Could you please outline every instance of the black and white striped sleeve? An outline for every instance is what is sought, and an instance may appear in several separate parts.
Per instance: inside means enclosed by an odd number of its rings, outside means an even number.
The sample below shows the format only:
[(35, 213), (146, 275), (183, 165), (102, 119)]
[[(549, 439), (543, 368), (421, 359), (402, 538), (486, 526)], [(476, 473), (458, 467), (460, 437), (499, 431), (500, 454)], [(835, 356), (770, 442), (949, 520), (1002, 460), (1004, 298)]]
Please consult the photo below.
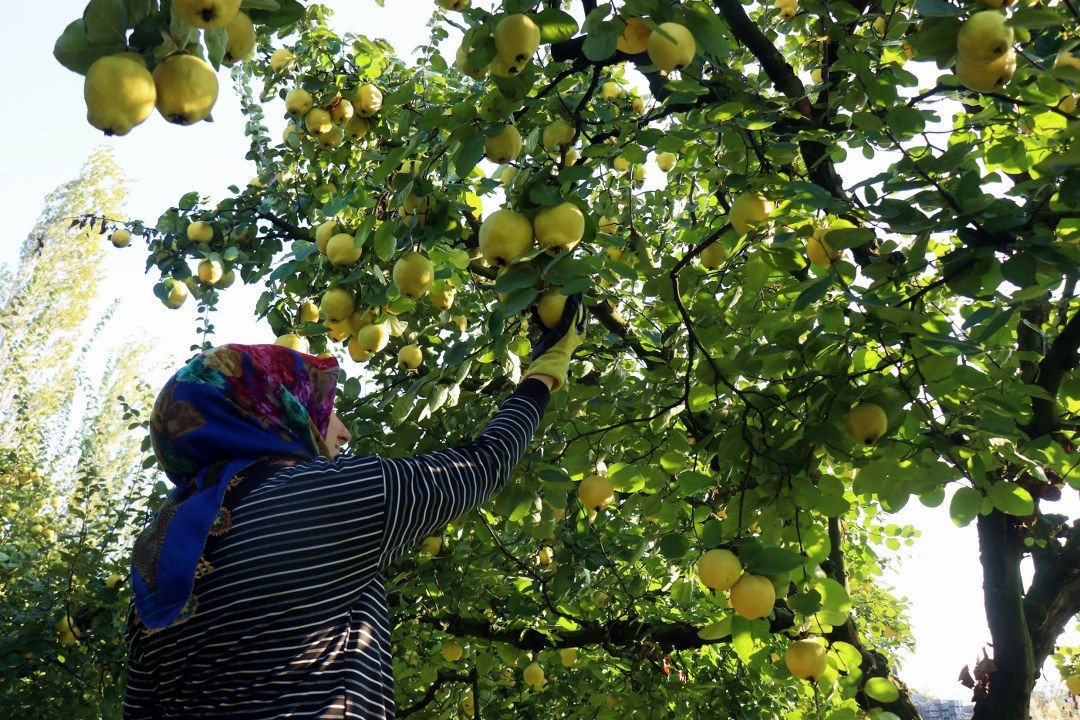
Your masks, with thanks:
[(474, 441), (458, 447), (401, 459), (382, 459), (386, 504), (386, 523), (380, 566), (384, 566), (400, 555), (402, 551), (421, 538), (439, 530), (452, 520), (479, 506), (504, 485), (513, 467), (518, 463), (537, 428), (550, 398), (548, 387), (537, 379), (527, 379), (502, 404), (493, 419)]

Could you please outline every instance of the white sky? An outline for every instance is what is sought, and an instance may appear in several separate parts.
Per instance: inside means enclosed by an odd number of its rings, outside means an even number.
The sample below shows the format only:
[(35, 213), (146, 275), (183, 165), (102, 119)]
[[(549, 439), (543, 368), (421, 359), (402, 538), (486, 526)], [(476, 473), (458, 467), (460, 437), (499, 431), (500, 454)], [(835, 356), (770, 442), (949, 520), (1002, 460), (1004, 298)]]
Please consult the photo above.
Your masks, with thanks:
[[(243, 159), (247, 146), (237, 97), (225, 72), (213, 122), (182, 128), (169, 125), (156, 114), (124, 138), (105, 138), (83, 120), (82, 78), (61, 67), (51, 55), (53, 42), (69, 21), (80, 15), (86, 0), (56, 0), (46, 3), (7, 3), (0, 39), (0, 66), (8, 69), (7, 112), (0, 114), (0, 216), (6, 231), (0, 241), (0, 264), (11, 264), (38, 214), (43, 196), (74, 175), (96, 144), (108, 144), (131, 181), (128, 214), (151, 223), (184, 193), (196, 189), (219, 199), (229, 184), (243, 185), (254, 173), (254, 165)], [(912, 552), (902, 551), (900, 570), (887, 578), (911, 603), (910, 617), (918, 646), (915, 656), (905, 661), (900, 676), (912, 687), (946, 698), (969, 700), (969, 692), (955, 681), (961, 666), (972, 662), (988, 639), (982, 601), (982, 580), (974, 528), (957, 529), (949, 521), (946, 507), (927, 510), (914, 501), (892, 520), (916, 525), (924, 533)], [(165, 369), (146, 378), (153, 386), (161, 386), (174, 364), (189, 355), (188, 347), (197, 341), (194, 302), (189, 300), (180, 311), (167, 311), (151, 293), (157, 275), (144, 275), (145, 247), (136, 242), (124, 252), (110, 248), (110, 286), (123, 303), (103, 344), (130, 334), (152, 339)], [(387, 38), (404, 56), (427, 37), (426, 21), (432, 0), (389, 0), (382, 9), (372, 0), (324, 0), (335, 12), (334, 28)], [(239, 281), (222, 297), (214, 321), (219, 342), (266, 342), (272, 340), (268, 326), (254, 324), (251, 312), (259, 290), (243, 287)], [(848, 184), (879, 170), (885, 160), (866, 161), (853, 152), (855, 159), (841, 169)], [(1080, 516), (1077, 493), (1067, 491), (1068, 499), (1051, 507), (1052, 511)], [(937, 77), (937, 68), (922, 66), (918, 72), (925, 88)], [(1062, 643), (1080, 644), (1080, 635), (1071, 625)], [(453, 53), (459, 36), (455, 31), (448, 48)], [(1048, 676), (1057, 683), (1057, 673), (1050, 669)]]

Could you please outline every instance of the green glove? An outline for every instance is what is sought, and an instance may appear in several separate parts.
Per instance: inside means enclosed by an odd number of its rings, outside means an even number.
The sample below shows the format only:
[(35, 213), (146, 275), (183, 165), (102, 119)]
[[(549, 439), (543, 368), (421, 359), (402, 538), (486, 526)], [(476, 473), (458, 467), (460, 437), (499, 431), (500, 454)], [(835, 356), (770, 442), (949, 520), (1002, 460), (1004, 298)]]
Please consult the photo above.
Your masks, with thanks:
[(551, 392), (559, 391), (566, 383), (571, 356), (584, 337), (586, 325), (586, 316), (581, 292), (568, 297), (563, 310), (563, 315), (556, 327), (548, 330), (541, 336), (531, 353), (532, 362), (524, 374), (525, 378), (535, 375), (543, 374), (552, 376), (556, 380)]

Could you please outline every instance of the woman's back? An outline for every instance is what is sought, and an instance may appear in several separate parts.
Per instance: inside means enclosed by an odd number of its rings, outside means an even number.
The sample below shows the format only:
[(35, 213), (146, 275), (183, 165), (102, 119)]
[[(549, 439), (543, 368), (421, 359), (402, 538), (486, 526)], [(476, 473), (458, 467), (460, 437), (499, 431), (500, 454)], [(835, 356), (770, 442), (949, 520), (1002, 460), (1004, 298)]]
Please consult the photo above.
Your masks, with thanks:
[[(167, 628), (149, 633), (129, 616), (132, 669), (128, 700), (139, 701), (138, 688), (155, 695), (159, 717), (263, 717), (392, 718), (393, 698), (388, 629), (385, 625), (385, 599), (379, 570), (384, 527), (383, 474), (375, 457), (340, 456), (332, 461), (322, 458), (281, 469), (257, 483), (236, 505), (231, 501), (242, 484), (230, 489), (222, 512), (204, 552), (186, 620)], [(154, 668), (154, 677), (137, 678), (138, 668)]]

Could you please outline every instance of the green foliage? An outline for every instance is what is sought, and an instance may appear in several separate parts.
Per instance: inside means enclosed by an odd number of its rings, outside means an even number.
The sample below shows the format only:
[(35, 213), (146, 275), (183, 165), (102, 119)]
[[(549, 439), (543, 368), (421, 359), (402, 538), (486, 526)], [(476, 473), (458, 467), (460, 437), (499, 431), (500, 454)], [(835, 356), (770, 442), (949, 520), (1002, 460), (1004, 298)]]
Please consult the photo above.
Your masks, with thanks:
[[(475, 6), (460, 14), (435, 11), (414, 66), (401, 61), (385, 42), (332, 30), (325, 7), (289, 2), (250, 3), (260, 34), (259, 59), (237, 71), (257, 180), (215, 203), (193, 190), (144, 231), (149, 267), (181, 280), (191, 277), (189, 261), (218, 254), (245, 281), (265, 288), (254, 310), (271, 336), (291, 331), (310, 336), (313, 352), (336, 352), (346, 370), (339, 408), (361, 450), (403, 456), (471, 438), (529, 360), (529, 307), (545, 287), (585, 291), (593, 323), (568, 388), (554, 397), (536, 439), (499, 496), (446, 528), (440, 555), (404, 558), (389, 578), (399, 704), (431, 717), (454, 717), (467, 690), (458, 669), (477, 669), (477, 705), (489, 716), (851, 718), (908, 696), (863, 650), (891, 655), (910, 644), (903, 604), (878, 583), (888, 557), (919, 534), (888, 519), (915, 499), (961, 525), (1004, 515), (1025, 546), (1072, 553), (1038, 503), (1079, 482), (1072, 445), (1080, 403), (1075, 366), (1080, 226), (1075, 114), (1058, 107), (1080, 84), (1069, 68), (1048, 70), (1064, 42), (1068, 8), (1020, 10), (1012, 19), (1027, 52), (1010, 85), (990, 96), (963, 90), (947, 75), (924, 93), (907, 57), (951, 65), (966, 8), (937, 0), (920, 0), (861, 15), (855, 6), (804, 2), (790, 21), (766, 5), (629, 0), (592, 9), (549, 7), (536, 15), (543, 42), (539, 55), (513, 75), (468, 77), (494, 60), (496, 14)], [(564, 200), (587, 211), (585, 235), (575, 250), (551, 256), (533, 249), (509, 269), (490, 268), (478, 258), (479, 219), (503, 205), (531, 217)], [(303, 87), (324, 108), (368, 83), (379, 86), (384, 101), (364, 137), (328, 149), (303, 128), (275, 139), (265, 126), (290, 88)], [(374, 321), (391, 321), (394, 340), (362, 368), (345, 359), (324, 325), (299, 322), (298, 307), (333, 285), (345, 286)], [(719, 546), (735, 551), (748, 571), (768, 576), (781, 601), (768, 619), (744, 620), (695, 577), (700, 553)], [(699, 48), (692, 65), (662, 76), (645, 54), (629, 57), (616, 49), (624, 24), (626, 16), (687, 23)], [(180, 49), (203, 53), (194, 29), (128, 3), (125, 25), (150, 63)], [(394, 260), (413, 249), (425, 253), (456, 300), (449, 311), (401, 298), (389, 275)], [(810, 633), (828, 638), (830, 670), (813, 687), (790, 678), (781, 658), (792, 636)], [(111, 26), (87, 21), (64, 32), (56, 56), (76, 71), (112, 41)], [(356, 239), (361, 258), (352, 266), (334, 268), (313, 244), (316, 227), (331, 218)], [(734, 197), (759, 191), (775, 204), (767, 225), (741, 235), (728, 222)], [(888, 417), (885, 435), (870, 447), (852, 442), (845, 420), (859, 403), (876, 403)], [(504, 168), (482, 161), (483, 139), (508, 122), (520, 129), (524, 150)], [(607, 472), (618, 496), (613, 507), (591, 513), (577, 501), (577, 482), (595, 472)], [(542, 146), (543, 128), (557, 120), (571, 124), (576, 161)], [(826, 267), (810, 264), (805, 244), (824, 227), (839, 258)], [(420, 374), (394, 369), (396, 350), (410, 341), (422, 346), (428, 361)], [(516, 674), (534, 659), (546, 668), (548, 688), (529, 691)], [(855, 152), (875, 162), (861, 182), (845, 181), (842, 162)], [(660, 151), (679, 156), (671, 172), (634, 177)], [(292, 50), (295, 65), (276, 73), (263, 60), (276, 44)], [(462, 636), (465, 659), (447, 664), (437, 650), (450, 635)], [(192, 282), (192, 292), (208, 319), (221, 290)], [(582, 636), (577, 664), (562, 669), (554, 649)], [(209, 245), (192, 243), (185, 230), (195, 220), (214, 225)], [(713, 242), (727, 250), (723, 262), (709, 270), (695, 260)], [(461, 57), (446, 50), (450, 22), (465, 29)], [(629, 78), (651, 95), (635, 110)], [(821, 64), (831, 58), (821, 83), (800, 80)], [(495, 11), (530, 11), (534, 4), (509, 0)], [(623, 83), (617, 98), (600, 97), (604, 82)], [(943, 97), (964, 103), (949, 119)], [(536, 561), (543, 547), (553, 548), (553, 563)], [(221, 41), (205, 40), (212, 60)]]
[[(108, 154), (96, 153), (78, 176), (50, 195), (9, 282), (0, 293), (0, 322), (4, 331), (0, 354), (0, 410), (5, 420), (0, 448), (0, 625), (0, 705), (14, 717), (29, 718), (121, 718), (126, 650), (123, 634), (128, 606), (127, 549), (142, 520), (150, 490), (149, 476), (138, 472), (148, 445), (139, 447), (148, 425), (141, 417), (152, 400), (151, 389), (138, 379), (147, 369), (144, 346), (133, 343), (115, 350), (101, 378), (88, 376), (84, 364), (111, 312), (86, 327), (104, 274), (103, 226), (79, 214), (91, 208), (116, 217), (123, 194), (122, 179)], [(73, 643), (64, 645), (56, 622), (70, 616), (79, 634)]]

